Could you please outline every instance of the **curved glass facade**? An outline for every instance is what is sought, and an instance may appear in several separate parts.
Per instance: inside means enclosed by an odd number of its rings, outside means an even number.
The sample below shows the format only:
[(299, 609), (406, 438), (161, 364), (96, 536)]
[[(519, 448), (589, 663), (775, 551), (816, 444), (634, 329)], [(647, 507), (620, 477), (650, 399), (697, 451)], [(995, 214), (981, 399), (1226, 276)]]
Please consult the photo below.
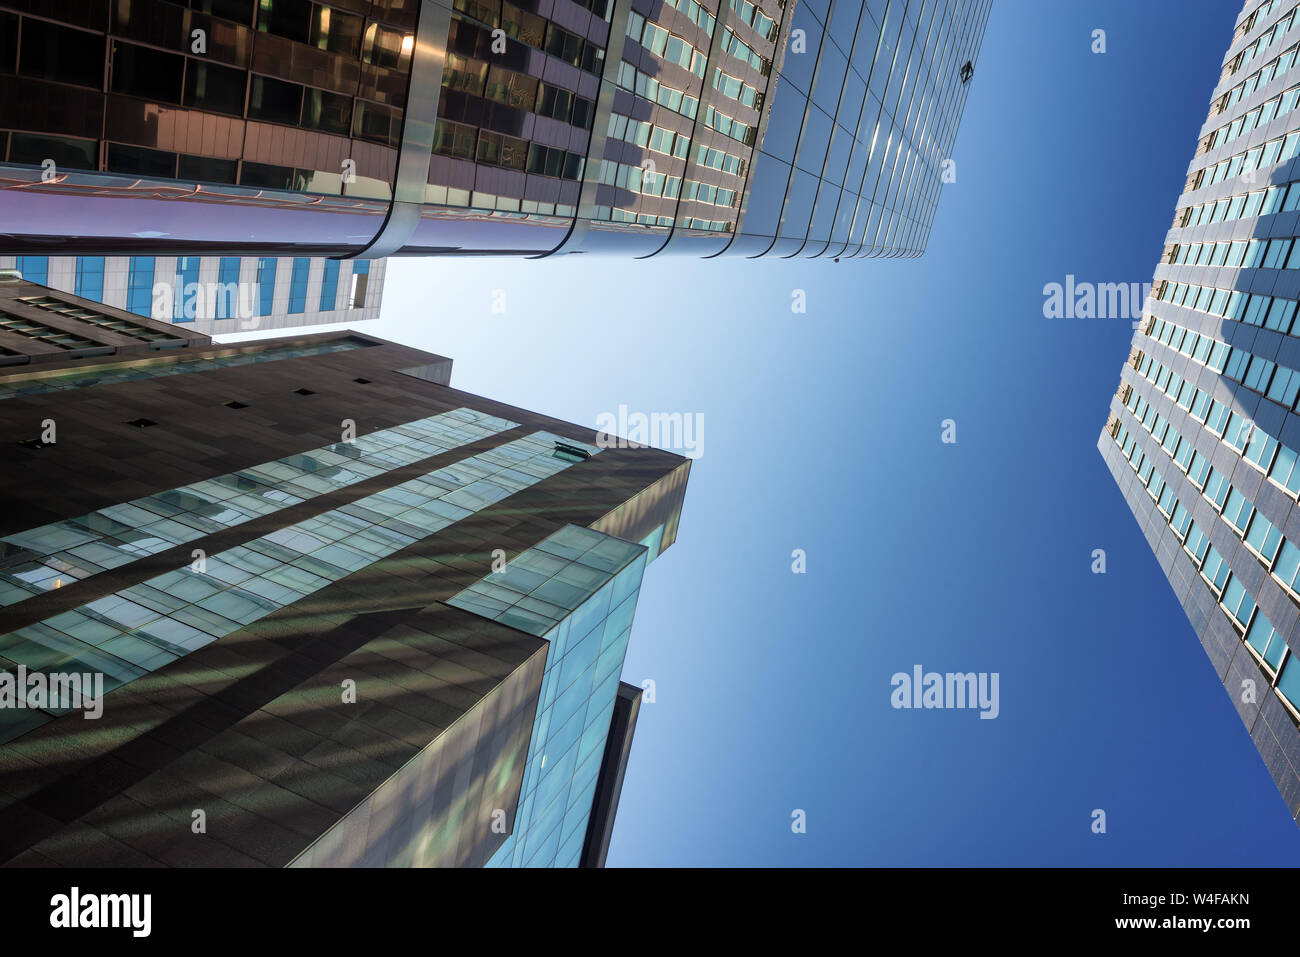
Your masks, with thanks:
[(575, 252), (630, 256), (914, 256), (923, 251), (968, 86), (992, 0), (380, 0), (124, 0), (51, 15), (0, 2), (0, 228), (9, 251), (82, 254), (269, 253), (371, 258), (386, 255), (544, 255)]

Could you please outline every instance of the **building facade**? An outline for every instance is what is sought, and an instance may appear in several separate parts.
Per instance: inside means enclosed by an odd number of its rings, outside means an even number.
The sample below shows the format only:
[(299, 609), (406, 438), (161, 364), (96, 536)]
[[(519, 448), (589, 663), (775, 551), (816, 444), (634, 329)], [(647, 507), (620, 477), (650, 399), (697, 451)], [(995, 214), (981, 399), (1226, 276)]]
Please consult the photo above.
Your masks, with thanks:
[(675, 541), (690, 461), (655, 449), (602, 447), (592, 430), (454, 390), (448, 359), (348, 331), (218, 345), (192, 329), (82, 302), (9, 274), (0, 283), (0, 441), (10, 450), (0, 474), (6, 508), (0, 519), (0, 862), (7, 865), (460, 866), (577, 866), (603, 863), (641, 691), (619, 676), (646, 567)]
[(341, 260), (318, 257), (112, 256), (0, 256), (0, 269), (16, 269), (31, 282), (160, 321), (184, 324), (207, 335), (341, 323), (351, 324), (379, 317), (386, 266), (386, 260)]
[(1098, 446), (1294, 818), (1300, 811), (1300, 601), (1300, 414), (1300, 324), (1294, 320), (1300, 293), (1300, 64), (1300, 10), (1294, 0), (1249, 0), (1238, 19), (1155, 279)]
[(189, 0), (96, 0), (60, 7), (8, 0), (0, 4), (0, 202), (0, 248), (6, 252), (123, 255), (239, 253), (375, 258), (391, 254), (540, 256), (573, 253), (863, 257), (919, 255), (924, 249), (992, 0)]

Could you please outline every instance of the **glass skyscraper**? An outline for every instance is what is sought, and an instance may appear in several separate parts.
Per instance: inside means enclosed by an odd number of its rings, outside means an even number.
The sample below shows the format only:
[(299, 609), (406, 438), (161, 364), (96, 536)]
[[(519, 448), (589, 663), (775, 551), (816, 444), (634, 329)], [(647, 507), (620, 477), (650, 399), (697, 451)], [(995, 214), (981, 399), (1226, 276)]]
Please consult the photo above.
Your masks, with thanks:
[[(106, 305), (93, 309), (11, 273), (0, 275), (0, 439), (10, 451), (0, 472), (8, 507), (0, 518), (0, 865), (343, 866), (599, 866), (607, 849), (642, 690), (619, 680), (646, 570), (676, 539), (691, 460), (650, 448), (602, 447), (595, 431), (452, 389), (451, 360), (345, 330), (219, 345), (187, 325), (161, 322)], [(48, 688), (97, 688), (100, 712), (48, 695)]]
[(1300, 64), (1296, 63), (1300, 30), (1300, 10), (1294, 0), (1249, 0), (1238, 19), (1152, 288), (1098, 446), (1294, 818), (1300, 811), (1300, 590), (1300, 414), (1300, 324), (1295, 320), (1300, 293)]
[(26, 4), (0, 4), (0, 246), (11, 252), (129, 256), (219, 254), (333, 256), (608, 253), (627, 256), (916, 256), (924, 250), (992, 0), (190, 0), (101, 0), (32, 13)]

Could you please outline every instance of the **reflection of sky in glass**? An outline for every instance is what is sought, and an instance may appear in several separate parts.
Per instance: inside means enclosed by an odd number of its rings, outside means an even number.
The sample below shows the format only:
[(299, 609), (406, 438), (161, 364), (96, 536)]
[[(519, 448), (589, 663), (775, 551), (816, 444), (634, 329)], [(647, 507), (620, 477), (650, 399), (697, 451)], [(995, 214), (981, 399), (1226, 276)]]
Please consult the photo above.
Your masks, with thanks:
[(520, 802), (512, 831), (489, 862), (489, 866), (576, 866), (581, 852), (645, 565), (645, 548), (586, 528), (568, 525), (518, 556), (503, 570), (480, 580), (447, 602), (547, 639), (550, 645), (525, 767)]
[[(205, 558), (201, 572), (188, 565), (0, 637), (0, 659), (43, 671), (103, 671), (105, 690), (112, 690), (258, 620), (451, 525), (465, 517), (572, 466), (554, 455), (556, 435), (539, 431)], [(0, 711), (0, 722), (9, 722), (8, 738), (29, 729), (37, 719), (35, 711)], [(452, 414), (468, 421), (481, 415), (464, 410)], [(509, 423), (493, 417), (485, 417), (492, 428)]]

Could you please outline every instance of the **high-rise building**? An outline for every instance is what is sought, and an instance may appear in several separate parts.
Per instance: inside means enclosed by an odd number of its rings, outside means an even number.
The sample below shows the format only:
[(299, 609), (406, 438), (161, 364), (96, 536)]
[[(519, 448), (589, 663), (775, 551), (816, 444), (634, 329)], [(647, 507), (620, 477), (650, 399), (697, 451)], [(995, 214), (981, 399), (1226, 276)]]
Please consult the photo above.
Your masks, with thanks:
[(1300, 414), (1300, 326), (1295, 316), (1300, 295), (1300, 252), (1296, 211), (1300, 204), (1300, 66), (1296, 62), (1300, 13), (1295, 2), (1249, 0), (1238, 20), (1168, 237), (1099, 448), (1294, 818), (1300, 811), (1300, 608)]
[(351, 324), (379, 317), (387, 260), (294, 257), (136, 256), (0, 256), (0, 269), (16, 269), (30, 281), (83, 298), (167, 322), (190, 325), (191, 329), (208, 335), (340, 323)]
[(0, 279), (0, 442), (7, 450), (0, 476), (0, 836), (0, 863), (15, 865), (600, 865), (604, 860), (642, 690), (619, 679), (645, 568), (676, 539), (690, 461), (666, 452), (607, 441), (588, 429), (455, 390), (448, 385), (452, 360), (348, 331), (220, 345), (191, 330), (107, 307), (66, 309), (60, 293), (8, 275)]
[(6, 252), (112, 255), (285, 254), (328, 256), (603, 253), (642, 257), (668, 252), (704, 256), (916, 256), (924, 249), (992, 0), (196, 0), (96, 0), (57, 7), (2, 0), (0, 14), (0, 245)]

